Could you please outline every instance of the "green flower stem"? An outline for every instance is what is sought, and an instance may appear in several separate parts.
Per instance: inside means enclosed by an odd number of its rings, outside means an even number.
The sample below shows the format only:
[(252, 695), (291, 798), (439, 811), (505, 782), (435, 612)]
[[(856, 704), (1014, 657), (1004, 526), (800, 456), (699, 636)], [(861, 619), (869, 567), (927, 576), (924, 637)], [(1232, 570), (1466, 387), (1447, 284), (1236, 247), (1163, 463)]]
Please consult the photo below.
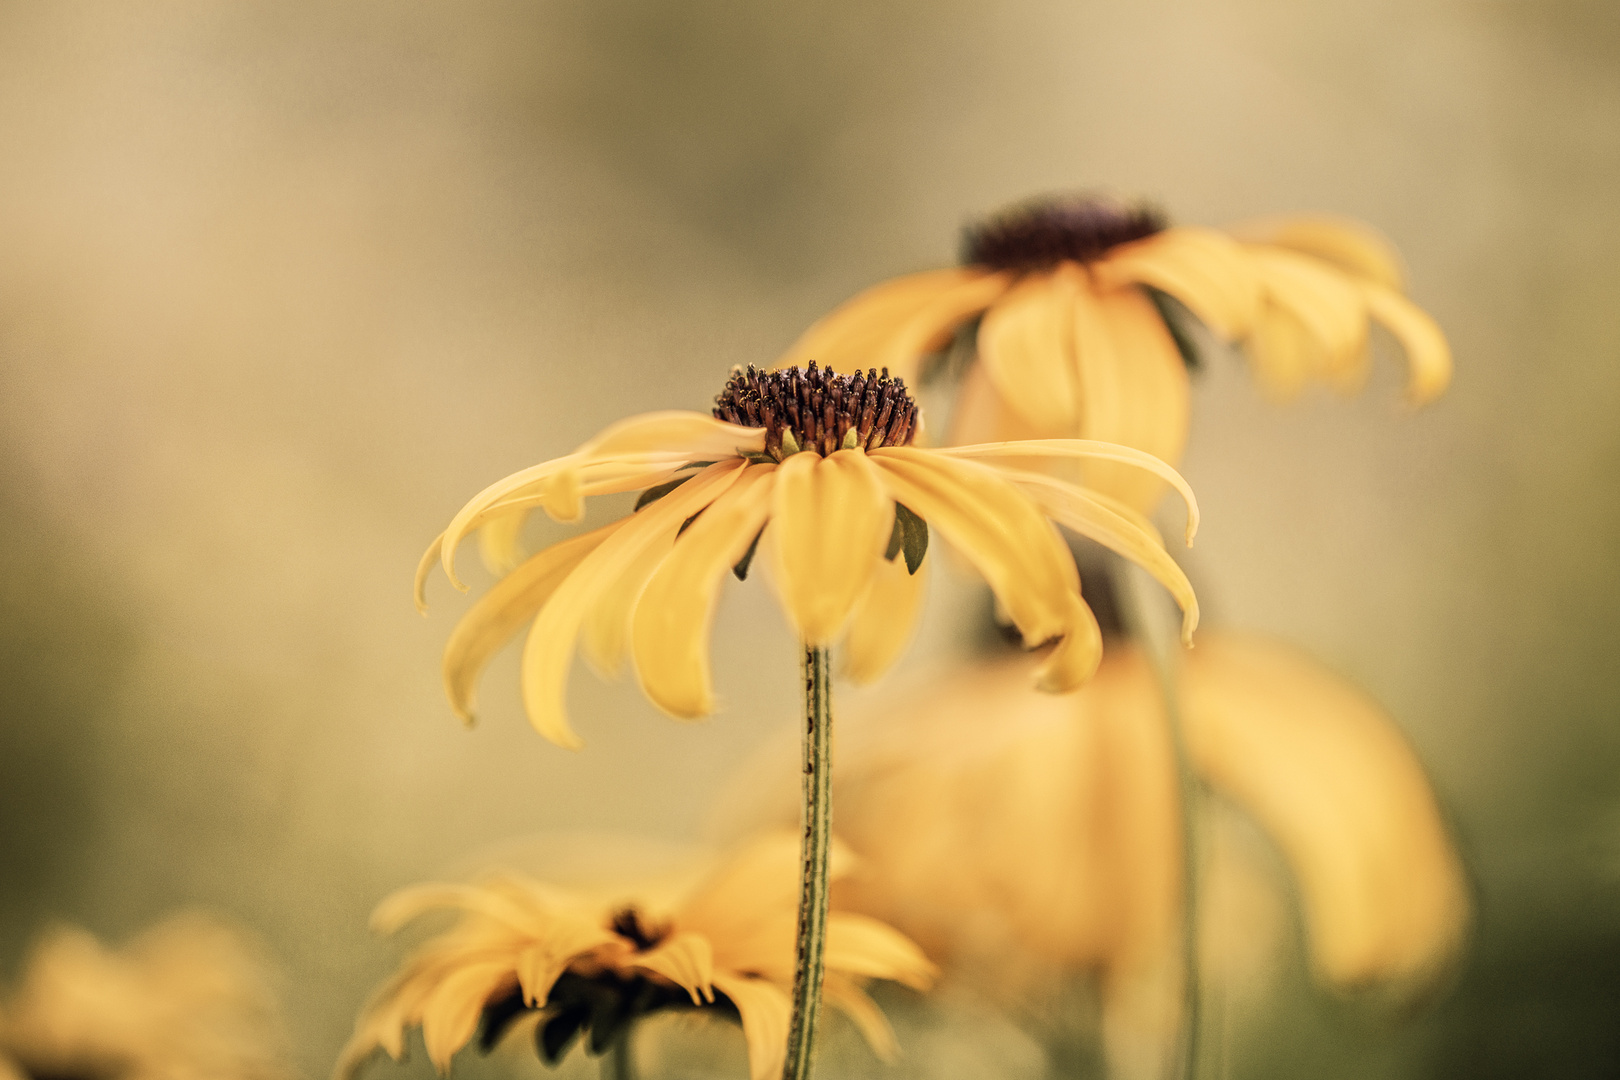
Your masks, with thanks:
[(830, 785), (832, 768), (830, 662), (828, 649), (805, 647), (803, 666), (805, 693), (803, 756), (803, 799), (801, 855), (802, 870), (792, 1011), (783, 1076), (784, 1080), (807, 1080), (810, 1074), (813, 1044), (821, 1002), (828, 907), (831, 800)]
[(1174, 653), (1179, 647), (1158, 610), (1148, 600), (1142, 572), (1128, 568), (1113, 575), (1125, 597), (1128, 628), (1141, 645), (1156, 675), (1171, 741), (1179, 791), (1183, 861), (1181, 931), (1183, 1003), (1178, 1051), (1180, 1077), (1193, 1080), (1198, 1070), (1203, 1007), (1199, 957), (1199, 932), (1201, 836), (1204, 813), (1202, 784), (1193, 770), (1186, 745), (1180, 697), (1174, 667)]

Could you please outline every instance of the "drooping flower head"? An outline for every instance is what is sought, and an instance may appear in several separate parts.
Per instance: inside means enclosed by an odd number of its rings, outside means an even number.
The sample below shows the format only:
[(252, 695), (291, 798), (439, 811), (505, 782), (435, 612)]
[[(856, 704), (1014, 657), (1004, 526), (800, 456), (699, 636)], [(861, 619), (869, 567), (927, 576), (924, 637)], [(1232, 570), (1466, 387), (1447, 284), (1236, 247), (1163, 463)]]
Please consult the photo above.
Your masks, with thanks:
[[(862, 292), (806, 331), (781, 360), (781, 364), (875, 362), (913, 379), (925, 359), (961, 332), (970, 332), (977, 362), (966, 373), (950, 441), (1078, 436), (1130, 445), (1174, 464), (1182, 451), (1188, 428), (1189, 394), (1185, 361), (1194, 349), (1180, 322), (1182, 306), (1223, 340), (1243, 345), (1258, 380), (1277, 397), (1289, 397), (1314, 378), (1352, 389), (1365, 377), (1369, 321), (1377, 321), (1394, 334), (1410, 362), (1409, 396), (1419, 403), (1436, 397), (1449, 381), (1451, 362), (1445, 339), (1431, 318), (1403, 297), (1398, 257), (1383, 238), (1357, 223), (1324, 218), (1279, 219), (1226, 232), (1195, 226), (1172, 226), (1157, 209), (1085, 194), (1021, 202), (965, 231), (960, 267), (899, 277)], [(1085, 481), (1145, 509), (1163, 489), (1156, 479), (1104, 463), (1087, 463)]]
[[(1055, 525), (1068, 527), (1143, 565), (1174, 594), (1184, 611), (1184, 636), (1197, 624), (1196, 599), (1151, 522), (1117, 499), (1036, 470), (1057, 461), (1107, 462), (1148, 473), (1179, 490), (1187, 501), (1189, 542), (1198, 520), (1191, 490), (1174, 470), (1139, 449), (1068, 438), (930, 449), (911, 445), (921, 419), (903, 381), (876, 370), (839, 375), (812, 363), (802, 370), (736, 370), (717, 399), (713, 416), (682, 412), (648, 413), (614, 425), (573, 453), (508, 476), (469, 501), (430, 547), (418, 571), (417, 596), (435, 562), (456, 582), (454, 556), (462, 539), (479, 529), (487, 563), (510, 570), (463, 618), (446, 645), (444, 671), (448, 696), (459, 716), (471, 720), (476, 679), (493, 653), (527, 621), (522, 670), (525, 706), (535, 728), (559, 745), (579, 746), (565, 715), (566, 678), (577, 641), (596, 670), (613, 675), (631, 658), (643, 690), (658, 707), (681, 719), (703, 716), (714, 708), (707, 637), (726, 571), (742, 579), (762, 553), (793, 628), (808, 646), (845, 645), (847, 674), (861, 682), (876, 677), (900, 654), (916, 619), (930, 532), (937, 529), (984, 576), (1028, 647), (1054, 644), (1037, 677), (1046, 690), (1070, 691), (1094, 671), (1103, 645), (1069, 550)], [(526, 513), (538, 506), (560, 521), (579, 520), (587, 496), (641, 490), (634, 513), (518, 561), (515, 540)]]
[[(420, 1026), (429, 1057), (441, 1072), (448, 1072), (452, 1056), (478, 1035), (485, 1051), (515, 1028), (528, 1027), (543, 1058), (554, 1065), (581, 1035), (592, 1053), (601, 1053), (647, 1015), (672, 1010), (702, 1010), (742, 1023), (753, 1080), (779, 1075), (786, 1043), (794, 962), (798, 849), (795, 837), (785, 834), (757, 839), (685, 895), (662, 900), (656, 887), (646, 896), (603, 903), (526, 878), (505, 875), (474, 885), (422, 885), (386, 899), (373, 916), (373, 927), (388, 934), (432, 910), (455, 911), (456, 924), (417, 949), (364, 1010), (336, 1068), (335, 1080), (349, 1080), (378, 1049), (400, 1060), (408, 1028)], [(891, 980), (923, 991), (934, 981), (935, 968), (912, 942), (883, 923), (862, 915), (834, 910), (828, 921), (826, 999), (850, 1018), (885, 1061), (898, 1052), (892, 1029), (862, 987), (871, 979)], [(835, 844), (832, 873), (843, 878), (853, 866), (847, 849)]]

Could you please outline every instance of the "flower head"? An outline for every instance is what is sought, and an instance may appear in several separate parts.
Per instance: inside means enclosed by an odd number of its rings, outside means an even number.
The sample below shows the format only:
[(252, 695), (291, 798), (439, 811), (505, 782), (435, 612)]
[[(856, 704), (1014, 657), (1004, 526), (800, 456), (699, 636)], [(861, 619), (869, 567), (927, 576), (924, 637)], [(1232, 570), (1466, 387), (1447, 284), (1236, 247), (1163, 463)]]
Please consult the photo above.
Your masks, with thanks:
[[(1184, 358), (1193, 354), (1166, 297), (1182, 305), (1222, 339), (1242, 343), (1262, 384), (1279, 397), (1290, 396), (1314, 378), (1353, 388), (1365, 374), (1369, 321), (1385, 325), (1403, 346), (1410, 366), (1409, 395), (1420, 403), (1439, 395), (1450, 377), (1450, 349), (1431, 318), (1402, 296), (1398, 259), (1385, 241), (1361, 225), (1324, 218), (1281, 219), (1228, 232), (1193, 226), (1172, 226), (1153, 208), (1094, 196), (1048, 197), (1016, 205), (965, 231), (961, 267), (913, 274), (880, 284), (856, 296), (805, 332), (782, 359), (782, 364), (875, 362), (909, 378), (961, 329), (970, 327), (978, 358), (966, 376), (951, 441), (1072, 436), (1127, 444), (1175, 463), (1187, 435), (1189, 396)], [(1149, 505), (1163, 488), (1154, 478), (1099, 462), (1086, 465), (1086, 481), (1138, 506)]]
[[(786, 1043), (794, 960), (798, 855), (796, 838), (784, 834), (755, 840), (694, 889), (670, 902), (645, 897), (602, 904), (522, 877), (497, 877), (476, 885), (423, 885), (387, 899), (372, 918), (375, 928), (389, 933), (430, 910), (456, 911), (456, 924), (420, 947), (364, 1010), (335, 1072), (339, 1080), (351, 1077), (378, 1048), (401, 1059), (406, 1029), (420, 1025), (429, 1057), (441, 1072), (480, 1029), (487, 1050), (514, 1024), (528, 1019), (541, 1055), (554, 1064), (581, 1033), (598, 1054), (647, 1014), (670, 1009), (703, 1009), (740, 1020), (747, 1040), (752, 1080), (764, 1080), (780, 1072)], [(936, 971), (915, 944), (888, 926), (863, 915), (835, 911), (830, 917), (827, 941), (826, 999), (851, 1018), (880, 1057), (891, 1058), (896, 1050), (892, 1029), (862, 987), (870, 979), (883, 979), (926, 990)], [(835, 846), (833, 872), (840, 877), (852, 867), (848, 850)]]
[(236, 932), (206, 916), (178, 916), (149, 929), (121, 950), (108, 950), (82, 929), (62, 926), (51, 931), (33, 948), (18, 986), (0, 1004), (0, 1076), (45, 1077), (117, 1077), (121, 1080), (281, 1080), (294, 1074), (284, 1052), (277, 1009), (258, 958)]
[[(512, 569), (463, 617), (446, 646), (443, 675), (456, 713), (471, 720), (476, 679), (494, 651), (531, 619), (522, 660), (526, 711), (539, 732), (563, 746), (578, 746), (565, 714), (565, 681), (577, 641), (597, 671), (615, 674), (631, 656), (643, 690), (656, 705), (678, 718), (700, 717), (714, 708), (708, 653), (709, 627), (725, 572), (744, 578), (759, 552), (770, 567), (787, 616), (804, 643), (818, 647), (844, 640), (847, 672), (859, 681), (876, 677), (896, 658), (908, 639), (917, 611), (930, 532), (937, 529), (985, 577), (1028, 647), (1056, 643), (1038, 675), (1043, 688), (1064, 692), (1085, 681), (1101, 657), (1101, 633), (1081, 594), (1080, 575), (1054, 522), (1098, 541), (1144, 566), (1173, 593), (1185, 612), (1184, 634), (1197, 625), (1196, 599), (1154, 527), (1140, 513), (1109, 496), (1032, 470), (1055, 461), (1107, 462), (1148, 473), (1176, 487), (1188, 501), (1188, 541), (1196, 527), (1196, 505), (1183, 479), (1165, 464), (1140, 450), (1090, 441), (1061, 439), (929, 449), (910, 445), (921, 420), (903, 382), (875, 370), (845, 376), (811, 365), (801, 370), (734, 372), (710, 416), (681, 412), (650, 413), (617, 423), (570, 455), (515, 473), (470, 500), (429, 548), (417, 573), (418, 604), (428, 571), (438, 562), (455, 582), (454, 556), (463, 537), (480, 529), (487, 562)], [(587, 495), (642, 491), (633, 514), (547, 548), (519, 563), (514, 540), (526, 513), (538, 506), (563, 522), (579, 519)]]

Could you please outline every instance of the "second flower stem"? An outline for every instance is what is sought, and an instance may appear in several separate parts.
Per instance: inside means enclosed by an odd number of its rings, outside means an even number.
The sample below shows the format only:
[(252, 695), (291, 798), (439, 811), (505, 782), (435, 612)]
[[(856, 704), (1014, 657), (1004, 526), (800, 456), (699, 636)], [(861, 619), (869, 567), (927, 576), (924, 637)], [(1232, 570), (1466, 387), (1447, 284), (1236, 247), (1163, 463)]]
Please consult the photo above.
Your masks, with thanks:
[(832, 763), (830, 661), (828, 649), (805, 646), (803, 665), (805, 700), (803, 735), (803, 794), (801, 854), (802, 871), (791, 1020), (783, 1073), (784, 1080), (807, 1080), (810, 1073), (814, 1038), (820, 1009), (828, 912), (831, 801), (830, 794)]

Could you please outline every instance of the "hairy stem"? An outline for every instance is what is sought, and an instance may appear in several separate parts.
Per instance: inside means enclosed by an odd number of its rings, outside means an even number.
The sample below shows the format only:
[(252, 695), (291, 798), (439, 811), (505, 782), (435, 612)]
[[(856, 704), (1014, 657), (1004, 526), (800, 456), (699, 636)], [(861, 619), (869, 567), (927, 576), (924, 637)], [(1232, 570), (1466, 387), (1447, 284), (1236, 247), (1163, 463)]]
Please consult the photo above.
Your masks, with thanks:
[(831, 801), (831, 725), (830, 659), (828, 649), (805, 647), (803, 666), (805, 701), (803, 740), (803, 796), (801, 856), (802, 869), (792, 1015), (783, 1074), (784, 1080), (807, 1080), (810, 1073), (813, 1045), (821, 1001), (828, 902)]

